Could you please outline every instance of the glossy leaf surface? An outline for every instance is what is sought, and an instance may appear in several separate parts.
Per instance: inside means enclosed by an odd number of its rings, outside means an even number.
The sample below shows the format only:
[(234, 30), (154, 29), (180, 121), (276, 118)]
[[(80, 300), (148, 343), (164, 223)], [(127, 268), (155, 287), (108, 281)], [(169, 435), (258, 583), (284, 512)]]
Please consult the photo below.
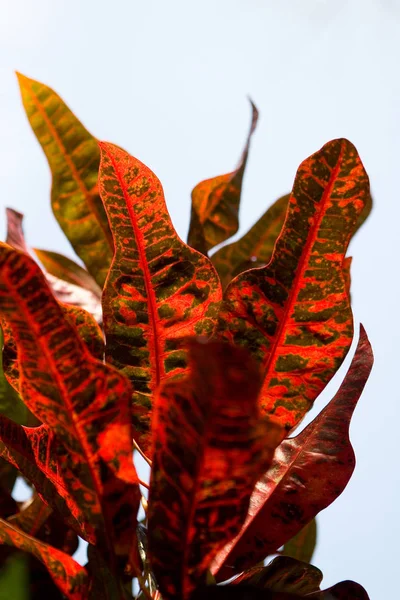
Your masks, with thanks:
[(256, 567), (239, 575), (231, 584), (236, 585), (245, 583), (259, 589), (303, 595), (311, 594), (320, 590), (320, 586), (323, 576), (321, 571), (312, 565), (285, 556), (275, 558), (271, 563), (264, 567)]
[(2, 519), (0, 519), (0, 543), (8, 545), (30, 553), (40, 560), (46, 567), (57, 586), (65, 595), (70, 600), (86, 600), (88, 591), (88, 578), (85, 569), (81, 566), (68, 555), (48, 545), (43, 543), (21, 531)]
[(242, 238), (219, 249), (211, 258), (212, 261), (219, 275), (224, 288), (229, 284), (232, 279), (244, 271), (256, 267), (265, 266), (270, 261), (275, 243), (283, 225), (287, 211), (290, 195), (285, 195), (277, 200), (260, 218), (246, 234)]
[(314, 552), (317, 540), (317, 525), (315, 517), (290, 540), (284, 545), (283, 554), (285, 555), (306, 563), (310, 563)]
[(221, 298), (221, 289), (217, 274), (208, 259), (182, 242), (175, 232), (166, 207), (162, 187), (158, 179), (144, 164), (111, 144), (101, 143), (102, 155), (99, 181), (101, 194), (110, 222), (116, 250), (103, 293), (104, 330), (106, 337), (106, 360), (126, 374), (132, 382), (134, 390), (133, 400), (134, 422), (137, 440), (144, 450), (148, 451), (152, 395), (161, 382), (178, 375), (183, 375), (187, 369), (184, 342), (186, 337), (196, 335), (211, 335), (216, 327), (218, 302)]
[(97, 184), (99, 163), (99, 153), (97, 141), (85, 128), (56, 93), (52, 89), (41, 83), (18, 74), (23, 104), (33, 130), (45, 153), (52, 173), (52, 182), (51, 201), (54, 215), (76, 252), (100, 287), (103, 286), (113, 254), (112, 240), (106, 215), (99, 196)]
[(255, 106), (251, 101), (252, 113), (252, 122), (244, 150), (237, 169), (230, 173), (202, 181), (192, 190), (192, 212), (187, 244), (205, 254), (212, 248), (235, 234), (239, 226), (239, 208), (243, 178), (248, 157), (251, 137), (256, 127), (258, 118), (258, 112)]
[(260, 382), (258, 369), (245, 351), (219, 342), (207, 343), (191, 342), (191, 374), (187, 379), (166, 384), (157, 395), (153, 423), (154, 448), (148, 514), (149, 557), (163, 598), (188, 598), (198, 582), (205, 582), (207, 568), (215, 554), (239, 531), (247, 512), (250, 496), (263, 465), (268, 464), (279, 437), (275, 429), (259, 419), (257, 400)]
[[(62, 483), (71, 496), (68, 501), (82, 506), (87, 520), (93, 527), (92, 533), (110, 550), (114, 543), (119, 553), (127, 552), (134, 541), (129, 530), (135, 529), (139, 495), (136, 472), (132, 462), (132, 435), (130, 419), (130, 404), (131, 390), (128, 380), (114, 369), (93, 357), (80, 338), (76, 329), (69, 324), (61, 308), (48, 287), (39, 267), (30, 257), (5, 245), (0, 245), (0, 313), (12, 329), (17, 342), (21, 392), (27, 406), (45, 424), (41, 429), (15, 429), (4, 418), (1, 438), (9, 449), (18, 446), (19, 455), (29, 462), (36, 462), (57, 489)], [(114, 496), (113, 502), (106, 501), (109, 496)], [(125, 509), (123, 516), (120, 509), (123, 505)]]
[(355, 457), (349, 438), (350, 419), (367, 380), (373, 363), (372, 351), (365, 331), (361, 328), (360, 339), (351, 366), (337, 394), (318, 416), (296, 437), (284, 440), (277, 449), (271, 467), (257, 483), (252, 497), (246, 522), (238, 536), (220, 552), (213, 565), (212, 571), (221, 580), (255, 564), (274, 552), (289, 540), (312, 519), (338, 497), (347, 485), (355, 466)]
[(88, 272), (79, 265), (67, 257), (57, 252), (34, 248), (33, 250), (47, 272), (56, 277), (62, 280), (91, 291), (96, 296), (100, 299), (101, 297), (101, 289)]
[(272, 259), (266, 267), (247, 271), (233, 280), (225, 292), (226, 307), (221, 316), (221, 332), (229, 341), (249, 348), (260, 363), (263, 371), (263, 385), (259, 403), (263, 412), (290, 430), (299, 422), (339, 367), (350, 347), (353, 336), (353, 320), (342, 266), (346, 250), (358, 218), (369, 196), (368, 178), (354, 146), (345, 139), (330, 142), (300, 165), (294, 184), (284, 227), (276, 243)]

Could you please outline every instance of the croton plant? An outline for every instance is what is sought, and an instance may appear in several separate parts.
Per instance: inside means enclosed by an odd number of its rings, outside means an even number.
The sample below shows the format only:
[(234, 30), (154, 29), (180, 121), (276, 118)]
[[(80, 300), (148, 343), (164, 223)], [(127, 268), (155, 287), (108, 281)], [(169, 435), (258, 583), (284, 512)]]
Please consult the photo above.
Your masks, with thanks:
[[(362, 326), (352, 363), (337, 394), (308, 426), (292, 435), (349, 352), (354, 333), (350, 297), (350, 258), (345, 256), (350, 239), (369, 213), (371, 205), (368, 177), (355, 148), (347, 139), (332, 140), (300, 165), (290, 194), (278, 199), (243, 237), (221, 247), (237, 230), (242, 183), (258, 112), (253, 104), (251, 128), (239, 166), (233, 172), (203, 181), (193, 189), (188, 243), (178, 237), (166, 207), (161, 183), (151, 170), (120, 147), (93, 138), (53, 89), (19, 74), (23, 102), (29, 121), (46, 155), (52, 174), (51, 204), (55, 216), (84, 267), (53, 251), (29, 248), (23, 237), (21, 213), (7, 209), (7, 241), (0, 244), (0, 307), (2, 354), (0, 378), (0, 525), (1, 559), (4, 569), (22, 556), (28, 570), (27, 599), (124, 600), (136, 596), (149, 600), (194, 600), (202, 598), (295, 599), (368, 599), (362, 586), (348, 580), (321, 591), (322, 572), (310, 563), (316, 537), (315, 516), (343, 492), (356, 464), (349, 438), (349, 422), (373, 364), (372, 351)], [(21, 503), (13, 499), (12, 490), (18, 476), (31, 486), (31, 500)], [(73, 559), (80, 538), (89, 543), (85, 567)], [(138, 475), (134, 462), (139, 455), (150, 465), (150, 480)]]

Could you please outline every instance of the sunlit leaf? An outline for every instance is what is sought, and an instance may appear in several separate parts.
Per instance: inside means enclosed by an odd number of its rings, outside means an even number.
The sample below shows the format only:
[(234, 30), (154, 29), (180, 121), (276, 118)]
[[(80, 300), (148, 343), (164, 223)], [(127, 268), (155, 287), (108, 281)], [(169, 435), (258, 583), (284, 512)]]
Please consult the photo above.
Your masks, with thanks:
[(257, 403), (260, 381), (258, 369), (244, 350), (216, 342), (206, 344), (191, 342), (191, 372), (189, 378), (164, 385), (157, 395), (153, 420), (154, 447), (149, 499), (148, 522), (149, 556), (163, 599), (187, 599), (198, 583), (205, 582), (207, 570), (212, 559), (225, 543), (238, 533), (245, 518), (254, 485), (264, 465), (269, 463), (281, 433), (260, 420)]
[(48, 545), (43, 543), (21, 531), (2, 519), (0, 519), (0, 543), (31, 553), (45, 565), (57, 586), (65, 595), (70, 600), (86, 600), (88, 591), (88, 578), (85, 569), (81, 566), (68, 555)]
[(89, 273), (79, 265), (67, 257), (53, 251), (34, 248), (33, 250), (47, 272), (60, 279), (90, 291), (99, 298), (101, 298), (101, 289)]
[(187, 372), (187, 363), (184, 342), (186, 337), (196, 335), (211, 335), (216, 328), (218, 304), (221, 298), (220, 282), (214, 268), (208, 259), (182, 242), (175, 232), (166, 207), (162, 187), (158, 179), (144, 164), (112, 144), (101, 143), (102, 154), (99, 181), (101, 195), (109, 218), (116, 251), (103, 293), (103, 312), (106, 341), (106, 360), (126, 374), (132, 382), (134, 390), (133, 398), (134, 424), (139, 444), (147, 452), (150, 442), (149, 435), (153, 394), (161, 382)]
[(232, 584), (236, 585), (245, 583), (259, 589), (303, 595), (311, 594), (320, 590), (320, 586), (323, 576), (321, 571), (312, 565), (285, 556), (275, 558), (271, 563), (264, 567), (256, 567), (243, 573), (233, 580)]
[[(34, 462), (65, 499), (72, 513), (79, 520), (82, 512), (93, 530), (86, 533), (89, 538), (93, 536), (110, 551), (114, 549), (119, 553), (128, 553), (133, 543), (139, 497), (138, 480), (132, 461), (132, 431), (130, 411), (131, 390), (128, 379), (113, 368), (94, 358), (81, 340), (75, 327), (71, 326), (50, 290), (38, 265), (27, 255), (2, 244), (0, 248), (0, 314), (12, 329), (17, 344), (21, 391), (25, 403), (44, 425), (38, 428), (18, 429), (3, 417), (0, 437), (11, 455), (11, 460), (37, 487), (39, 493), (50, 501), (43, 489), (43, 481), (36, 482), (37, 473), (31, 473)], [(2, 451), (2, 457), (7, 458), (7, 451)]]
[(361, 328), (360, 339), (351, 366), (337, 394), (318, 416), (296, 437), (284, 440), (277, 449), (271, 467), (257, 483), (251, 500), (246, 522), (238, 536), (220, 552), (213, 565), (212, 571), (220, 581), (250, 567), (272, 554), (301, 530), (305, 525), (339, 496), (347, 485), (355, 466), (355, 457), (349, 438), (349, 425), (353, 412), (367, 380), (373, 363), (372, 351), (365, 331)]
[(219, 249), (211, 258), (212, 261), (217, 270), (224, 288), (228, 285), (232, 278), (238, 275), (242, 272), (251, 268), (265, 266), (270, 261), (276, 240), (282, 228), (285, 218), (288, 206), (290, 196), (287, 195), (280, 198), (268, 209), (245, 235), (238, 240)]
[(251, 101), (252, 113), (251, 125), (244, 150), (238, 166), (233, 172), (202, 181), (192, 190), (192, 208), (191, 219), (188, 237), (188, 244), (205, 254), (212, 248), (235, 234), (239, 226), (239, 209), (243, 178), (248, 157), (251, 137), (256, 127), (258, 118), (258, 110)]
[(343, 268), (343, 261), (350, 238), (369, 195), (368, 177), (353, 145), (344, 139), (330, 142), (300, 165), (294, 184), (284, 227), (276, 243), (271, 261), (267, 266), (242, 273), (230, 283), (225, 293), (226, 305), (221, 315), (221, 335), (233, 343), (248, 347), (260, 363), (263, 373), (263, 385), (259, 400), (262, 411), (281, 424), (289, 431), (299, 422), (340, 366), (350, 347), (353, 336), (353, 321)]
[(315, 517), (290, 540), (284, 545), (283, 553), (285, 555), (306, 563), (310, 563), (315, 549), (317, 538), (317, 525)]
[(46, 155), (52, 174), (52, 183), (51, 200), (54, 215), (76, 252), (100, 287), (103, 286), (113, 254), (112, 240), (107, 218), (98, 193), (97, 183), (99, 163), (99, 152), (96, 139), (89, 133), (61, 99), (52, 89), (41, 83), (17, 73), (21, 91), (23, 103), (32, 128)]

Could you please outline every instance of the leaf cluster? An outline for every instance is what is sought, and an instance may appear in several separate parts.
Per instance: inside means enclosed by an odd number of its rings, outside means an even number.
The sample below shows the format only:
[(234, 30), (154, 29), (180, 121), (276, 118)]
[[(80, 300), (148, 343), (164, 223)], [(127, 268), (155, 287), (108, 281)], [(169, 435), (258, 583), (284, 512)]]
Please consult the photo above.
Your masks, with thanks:
[[(226, 243), (238, 230), (242, 184), (258, 113), (253, 103), (251, 126), (241, 158), (235, 171), (200, 182), (192, 191), (191, 218), (187, 244), (179, 238), (170, 219), (160, 181), (148, 167), (116, 145), (95, 140), (52, 88), (18, 74), (24, 108), (52, 172), (51, 204), (55, 216), (83, 266), (53, 251), (28, 247), (23, 235), (23, 214), (7, 208), (7, 239), (0, 246), (0, 536), (0, 560), (4, 567), (0, 588), (21, 599), (128, 600), (135, 579), (140, 599), (195, 600), (202, 598), (285, 599), (369, 598), (361, 585), (347, 581), (321, 591), (322, 574), (311, 562), (317, 535), (315, 516), (344, 491), (356, 463), (348, 432), (351, 417), (372, 368), (373, 354), (362, 326), (352, 363), (338, 392), (314, 420), (295, 436), (291, 435), (345, 359), (354, 338), (350, 298), (350, 258), (345, 255), (351, 237), (369, 214), (371, 203), (368, 178), (354, 145), (344, 139), (332, 140), (300, 165), (290, 194), (275, 201), (248, 232), (234, 242)], [(17, 503), (11, 494), (17, 477), (23, 477), (33, 491), (27, 503)], [(132, 455), (141, 455), (151, 468), (150, 483), (139, 478)], [(80, 537), (88, 542), (88, 563), (82, 567), (73, 558)]]

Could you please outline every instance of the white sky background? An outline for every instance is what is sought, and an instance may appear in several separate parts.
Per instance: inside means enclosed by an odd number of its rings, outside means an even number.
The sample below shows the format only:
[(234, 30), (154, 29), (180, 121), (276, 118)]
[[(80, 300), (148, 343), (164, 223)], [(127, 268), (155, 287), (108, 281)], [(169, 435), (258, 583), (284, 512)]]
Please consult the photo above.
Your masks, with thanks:
[(352, 266), (352, 296), (356, 322), (363, 321), (373, 345), (376, 359), (374, 371), (353, 418), (351, 434), (358, 462), (355, 474), (342, 496), (319, 516), (319, 542), (313, 563), (323, 570), (325, 586), (349, 578), (364, 584), (372, 600), (388, 599), (398, 587), (398, 562), (400, 469), (398, 464), (399, 376), (399, 203), (398, 178), (400, 159), (400, 0), (164, 0), (0, 0), (0, 216), (7, 205), (26, 213), (26, 231), (29, 244), (74, 255), (52, 215), (49, 200), (50, 178), (46, 160), (34, 137), (21, 106), (14, 69), (54, 87), (94, 135), (121, 145), (152, 168), (162, 181), (171, 215), (179, 234), (185, 239), (188, 225), (190, 189), (202, 179), (232, 170), (240, 157), (251, 114), (246, 96), (251, 95), (262, 115), (252, 145), (242, 196), (241, 233), (247, 229), (277, 197), (290, 190), (299, 163), (332, 138), (347, 137), (355, 144), (370, 176), (375, 205), (372, 215), (351, 244)]

